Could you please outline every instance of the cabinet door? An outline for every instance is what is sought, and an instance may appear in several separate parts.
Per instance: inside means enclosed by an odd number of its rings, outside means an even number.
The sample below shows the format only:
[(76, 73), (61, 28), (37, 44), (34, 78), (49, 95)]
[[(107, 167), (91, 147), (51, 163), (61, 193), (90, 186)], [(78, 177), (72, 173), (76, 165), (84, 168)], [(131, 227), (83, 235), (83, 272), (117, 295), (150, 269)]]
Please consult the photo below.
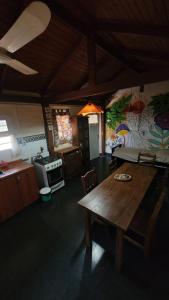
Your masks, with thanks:
[(88, 118), (84, 117), (80, 118), (78, 118), (79, 132), (79, 139), (82, 150), (83, 159), (84, 163), (87, 163), (90, 159), (89, 141), (89, 129)]
[(39, 195), (39, 190), (38, 188), (36, 176), (34, 168), (32, 167), (20, 173), (19, 174), (19, 188), (23, 203), (23, 207), (24, 207), (30, 204), (38, 199)]
[(18, 180), (17, 175), (14, 175), (0, 181), (0, 222), (5, 220), (14, 215), (19, 211), (21, 210), (23, 206), (21, 197), (20, 197), (19, 193)]
[(81, 152), (79, 151), (75, 151), (71, 153), (64, 156), (65, 169), (66, 177), (69, 178), (78, 174), (81, 172), (82, 164)]

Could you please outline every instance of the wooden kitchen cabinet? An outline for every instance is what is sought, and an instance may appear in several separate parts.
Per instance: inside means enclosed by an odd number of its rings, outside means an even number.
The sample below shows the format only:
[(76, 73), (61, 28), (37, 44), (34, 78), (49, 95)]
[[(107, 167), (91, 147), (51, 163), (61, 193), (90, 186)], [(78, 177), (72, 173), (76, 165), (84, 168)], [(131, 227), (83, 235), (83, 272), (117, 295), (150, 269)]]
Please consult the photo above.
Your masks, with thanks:
[(22, 209), (22, 201), (20, 196), (19, 193), (17, 178), (16, 176), (11, 176), (1, 181), (0, 182), (0, 222), (1, 222), (16, 214), (16, 213)]
[(81, 173), (82, 167), (82, 157), (80, 147), (74, 146), (71, 147), (62, 149), (61, 149), (56, 152), (59, 157), (62, 158), (64, 170), (64, 175), (66, 179), (69, 179)]
[(37, 200), (38, 191), (38, 187), (37, 185), (35, 172), (34, 167), (32, 167), (25, 171), (18, 174), (18, 184), (20, 195), (21, 199), (22, 197), (22, 202), (24, 206), (25, 207)]
[(15, 214), (23, 209), (30, 204), (38, 199), (39, 195), (39, 191), (36, 178), (34, 167), (30, 164), (28, 164), (20, 160), (9, 164), (9, 167), (4, 174), (0, 175), (0, 222), (4, 221)]

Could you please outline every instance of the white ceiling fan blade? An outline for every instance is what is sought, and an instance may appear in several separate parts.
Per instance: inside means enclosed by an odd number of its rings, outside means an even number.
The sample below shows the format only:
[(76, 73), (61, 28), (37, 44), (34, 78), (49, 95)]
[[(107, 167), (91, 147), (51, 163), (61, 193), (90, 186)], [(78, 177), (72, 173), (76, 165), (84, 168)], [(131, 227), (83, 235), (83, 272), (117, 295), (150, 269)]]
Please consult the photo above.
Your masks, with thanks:
[(9, 30), (5, 35), (0, 41), (0, 47), (1, 47), (12, 53), (19, 49), (28, 43), (43, 32), (47, 27), (51, 18), (51, 14), (50, 10), (46, 4), (40, 1), (36, 1), (34, 2), (33, 2), (24, 10), (20, 16)]
[(25, 65), (19, 61), (14, 59), (10, 59), (5, 61), (4, 62), (4, 63), (18, 71), (26, 75), (33, 75), (38, 73), (37, 71)]

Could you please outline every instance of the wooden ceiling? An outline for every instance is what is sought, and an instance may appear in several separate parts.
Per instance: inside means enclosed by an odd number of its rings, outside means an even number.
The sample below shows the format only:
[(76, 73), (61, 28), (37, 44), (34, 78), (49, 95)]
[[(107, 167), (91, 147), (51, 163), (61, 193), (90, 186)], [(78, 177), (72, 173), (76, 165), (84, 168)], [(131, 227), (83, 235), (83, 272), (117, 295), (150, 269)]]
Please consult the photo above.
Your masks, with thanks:
[[(39, 74), (31, 76), (25, 76), (5, 65), (0, 65), (0, 81), (1, 101), (10, 99), (14, 101), (28, 101), (37, 102), (43, 100), (47, 102), (54, 103), (65, 102), (71, 100), (82, 100), (88, 97), (100, 95), (97, 99), (101, 102), (108, 93), (115, 91), (116, 89), (151, 82), (169, 79), (169, 0), (163, 0), (71, 0), (46, 0), (44, 1), (50, 8), (52, 13), (52, 17), (48, 27), (45, 32), (15, 53), (14, 57), (32, 68), (38, 70)], [(25, 0), (1, 0), (0, 11), (0, 39), (5, 34), (15, 21), (26, 6), (33, 1)]]

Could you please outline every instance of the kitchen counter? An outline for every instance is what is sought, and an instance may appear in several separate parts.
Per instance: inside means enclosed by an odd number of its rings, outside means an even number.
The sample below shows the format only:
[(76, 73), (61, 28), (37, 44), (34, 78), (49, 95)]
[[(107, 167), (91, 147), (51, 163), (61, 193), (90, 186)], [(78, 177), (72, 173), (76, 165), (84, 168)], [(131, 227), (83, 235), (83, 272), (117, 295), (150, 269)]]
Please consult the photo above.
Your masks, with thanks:
[(58, 156), (62, 158), (63, 162), (64, 172), (66, 179), (71, 178), (74, 176), (78, 175), (81, 173), (82, 165), (82, 159), (80, 147), (76, 146), (71, 146), (73, 147), (68, 147), (64, 149), (61, 149), (56, 152), (58, 155)]
[(64, 148), (59, 150), (55, 150), (55, 152), (63, 156), (64, 155), (72, 152), (77, 151), (81, 148), (77, 146), (72, 146), (70, 147)]
[(17, 160), (9, 163), (6, 170), (4, 168), (4, 173), (0, 175), (0, 223), (15, 215), (18, 212), (22, 210), (29, 205), (38, 200), (39, 196), (39, 190), (34, 166), (22, 160)]
[[(3, 174), (0, 174), (0, 180), (3, 179), (4, 179), (14, 174), (16, 174), (22, 171), (29, 169), (29, 168), (33, 166), (31, 164), (26, 162), (22, 160), (18, 160), (10, 162), (9, 162), (7, 167), (3, 169), (2, 167)], [(0, 169), (1, 171), (1, 167)]]

